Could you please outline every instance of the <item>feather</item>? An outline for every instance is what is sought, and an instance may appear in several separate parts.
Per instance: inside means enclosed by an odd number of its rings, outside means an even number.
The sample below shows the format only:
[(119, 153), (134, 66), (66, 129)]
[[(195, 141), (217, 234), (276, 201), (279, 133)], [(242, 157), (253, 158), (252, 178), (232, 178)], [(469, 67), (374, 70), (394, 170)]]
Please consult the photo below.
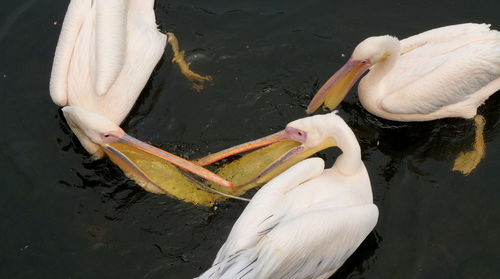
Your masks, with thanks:
[(50, 94), (53, 102), (60, 106), (65, 106), (68, 102), (68, 74), (71, 58), (82, 26), (91, 9), (91, 4), (92, 0), (72, 0), (68, 7), (62, 27), (55, 53), (50, 80)]
[(96, 10), (96, 30), (95, 35), (96, 63), (95, 80), (96, 92), (99, 96), (105, 94), (116, 79), (124, 64), (127, 44), (127, 0), (95, 0)]

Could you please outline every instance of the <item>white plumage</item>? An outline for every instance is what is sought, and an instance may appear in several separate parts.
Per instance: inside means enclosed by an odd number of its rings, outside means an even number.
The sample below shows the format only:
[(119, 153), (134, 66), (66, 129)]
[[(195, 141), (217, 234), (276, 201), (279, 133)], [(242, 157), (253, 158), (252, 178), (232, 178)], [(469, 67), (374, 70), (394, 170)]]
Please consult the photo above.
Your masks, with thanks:
[[(385, 76), (376, 72), (378, 65), (374, 65), (373, 71), (368, 74), (361, 82), (359, 88), (360, 101), (369, 111), (381, 117), (393, 120), (404, 121), (418, 121), (429, 120), (447, 117), (456, 117), (471, 118), (475, 116), (477, 108), (492, 94), (500, 89), (500, 32), (489, 29), (489, 25), (483, 24), (463, 24), (444, 27), (425, 32), (408, 38), (401, 41), (401, 55), (391, 55), (397, 59), (393, 68), (387, 72)], [(378, 102), (380, 106), (374, 106)]]
[[(335, 75), (318, 91), (308, 108), (309, 112), (315, 111), (324, 100), (332, 110), (342, 99), (339, 98), (333, 103), (328, 103), (332, 96), (345, 94), (363, 72), (369, 69), (371, 70), (361, 81), (358, 88), (360, 102), (368, 111), (382, 118), (398, 121), (424, 121), (448, 117), (473, 118), (476, 114), (477, 108), (491, 95), (500, 89), (500, 32), (490, 29), (490, 25), (469, 23), (443, 27), (427, 31), (400, 41), (396, 38), (389, 36), (369, 37), (357, 46), (343, 72)], [(345, 82), (349, 86), (335, 87), (340, 82)], [(367, 67), (358, 67), (361, 62), (365, 63)]]
[(234, 225), (227, 240), (218, 253), (212, 267), (198, 278), (265, 278), (280, 279), (327, 278), (336, 271), (355, 250), (375, 226), (378, 216), (378, 209), (373, 203), (370, 181), (364, 165), (361, 160), (360, 148), (353, 133), (341, 118), (334, 113), (326, 115), (319, 115), (294, 121), (287, 126), (307, 132), (307, 138), (319, 142), (331, 136), (343, 152), (330, 169), (324, 169), (324, 160), (317, 158), (307, 159), (297, 164), (269, 182), (257, 192)]
[(358, 89), (359, 99), (364, 108), (373, 114), (386, 119), (398, 121), (426, 121), (449, 117), (474, 118), (476, 129), (475, 141), (472, 151), (459, 154), (453, 169), (468, 175), (476, 167), (485, 153), (483, 131), (485, 119), (477, 114), (477, 108), (486, 101), (489, 97), (500, 89), (500, 32), (490, 29), (490, 25), (468, 23), (433, 29), (400, 41), (396, 38), (387, 35), (367, 38), (356, 47), (349, 61), (320, 88), (306, 110), (311, 113), (324, 103), (330, 109), (335, 108), (362, 74), (369, 69), (370, 71), (360, 82)]
[[(152, 71), (163, 54), (166, 43), (166, 35), (158, 31), (153, 8), (154, 0), (71, 0), (62, 28), (54, 59), (50, 84), (50, 91), (53, 101), (60, 106), (76, 106), (105, 117), (118, 125), (122, 122), (134, 104), (148, 80)], [(102, 149), (81, 132), (75, 131), (80, 141), (87, 151), (97, 157), (103, 157)]]
[[(119, 126), (131, 109), (148, 80), (155, 66), (163, 54), (167, 40), (167, 36), (158, 31), (153, 8), (154, 0), (71, 0), (64, 21), (55, 54), (50, 83), (50, 92), (52, 100), (59, 106), (64, 106), (63, 112), (68, 124), (86, 150), (96, 158), (103, 158), (105, 151), (128, 174), (138, 181), (146, 190), (156, 193), (166, 193), (151, 180), (149, 175), (139, 168), (117, 148), (111, 145), (118, 143), (125, 144), (171, 163), (185, 170), (224, 186), (233, 187), (232, 183), (205, 169), (184, 159), (149, 145), (127, 135)], [(193, 75), (183, 59), (183, 53), (179, 54), (177, 42), (172, 35), (172, 39), (175, 46), (174, 54), (185, 75)]]

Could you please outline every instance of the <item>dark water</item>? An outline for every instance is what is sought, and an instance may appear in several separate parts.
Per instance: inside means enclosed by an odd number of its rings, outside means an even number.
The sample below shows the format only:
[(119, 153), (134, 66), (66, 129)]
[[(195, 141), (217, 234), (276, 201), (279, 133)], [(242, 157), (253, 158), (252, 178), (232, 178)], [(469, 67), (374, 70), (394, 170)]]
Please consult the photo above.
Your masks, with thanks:
[[(0, 114), (2, 134), (0, 138), (0, 278), (191, 278), (207, 268), (245, 205), (239, 201), (226, 201), (214, 209), (198, 208), (167, 197), (147, 193), (126, 178), (107, 160), (92, 162), (71, 133), (49, 96), (48, 85), (53, 54), (68, 1), (8, 0), (0, 3)], [(191, 91), (189, 84), (169, 62), (171, 55), (169, 48), (124, 126), (130, 134), (188, 158), (193, 158), (278, 130), (290, 121), (303, 116), (306, 105), (321, 83), (342, 64), (358, 42), (370, 35), (394, 34), (402, 38), (435, 27), (464, 22), (487, 22), (500, 29), (499, 1), (328, 1), (201, 1), (156, 1), (156, 16), (162, 30), (175, 32), (197, 71), (214, 76), (214, 83), (201, 93)], [(473, 137), (472, 121), (451, 119), (411, 124), (389, 122), (372, 116), (362, 109), (354, 93), (340, 106), (340, 113), (353, 128), (362, 146), (364, 160), (371, 175), (375, 201), (380, 210), (380, 218), (374, 231), (334, 278), (498, 278), (500, 274), (500, 185), (499, 181), (500, 131), (500, 95), (492, 97), (480, 110), (487, 120), (485, 131), (487, 156), (469, 177), (450, 171), (456, 154), (471, 144)], [(333, 151), (320, 154), (331, 163)]]

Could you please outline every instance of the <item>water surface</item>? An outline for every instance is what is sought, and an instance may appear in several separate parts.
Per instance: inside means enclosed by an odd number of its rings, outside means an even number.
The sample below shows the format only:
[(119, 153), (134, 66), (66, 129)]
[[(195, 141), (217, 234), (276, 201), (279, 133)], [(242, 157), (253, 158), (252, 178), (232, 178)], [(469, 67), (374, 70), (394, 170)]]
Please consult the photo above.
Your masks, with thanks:
[[(107, 160), (92, 161), (70, 131), (57, 107), (50, 101), (48, 87), (52, 59), (68, 1), (7, 0), (0, 3), (0, 115), (2, 131), (0, 157), (0, 278), (192, 278), (208, 267), (245, 205), (242, 201), (226, 201), (213, 208), (196, 207), (167, 197), (147, 193), (122, 175), (119, 169)], [(195, 70), (214, 76), (213, 84), (200, 93), (191, 90), (190, 85), (170, 63), (171, 53), (168, 49), (123, 127), (130, 134), (187, 158), (193, 158), (277, 131), (292, 120), (305, 116), (305, 108), (315, 91), (347, 58), (356, 44), (369, 35), (391, 34), (403, 38), (435, 27), (466, 22), (488, 22), (500, 30), (500, 1), (330, 1), (326, 0), (256, 1), (157, 1), (156, 5), (157, 20), (162, 30), (176, 33)], [(500, 275), (500, 202), (499, 165), (500, 147), (500, 94), (492, 98), (479, 110), (487, 118), (485, 133), (487, 156), (469, 177), (450, 171), (457, 153), (470, 146), (473, 136), (473, 122), (456, 119), (447, 119), (423, 123), (394, 123), (374, 117), (362, 109), (355, 94), (350, 94), (338, 110), (358, 136), (372, 181), (375, 202), (380, 210), (380, 218), (374, 231), (334, 278), (494, 278)], [(337, 150), (320, 153), (331, 164)]]

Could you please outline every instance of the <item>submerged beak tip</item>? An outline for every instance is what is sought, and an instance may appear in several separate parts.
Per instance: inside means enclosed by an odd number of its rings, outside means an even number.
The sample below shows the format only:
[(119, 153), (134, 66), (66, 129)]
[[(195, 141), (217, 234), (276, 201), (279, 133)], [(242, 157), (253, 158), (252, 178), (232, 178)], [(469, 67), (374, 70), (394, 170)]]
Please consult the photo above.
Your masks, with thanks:
[[(307, 107), (306, 112), (307, 114), (311, 114), (315, 112), (318, 108), (315, 106), (317, 106), (316, 104), (316, 100), (315, 100), (316, 98), (313, 98)], [(316, 95), (314, 96), (316, 97)]]
[(310, 115), (316, 112), (319, 108), (318, 106), (318, 108), (312, 107), (308, 107), (306, 111), (306, 113)]
[(369, 60), (353, 60), (351, 59), (325, 82), (315, 95), (307, 108), (306, 112), (310, 114), (319, 109), (322, 103), (323, 105), (330, 110), (336, 108), (342, 101), (353, 86), (372, 64)]

